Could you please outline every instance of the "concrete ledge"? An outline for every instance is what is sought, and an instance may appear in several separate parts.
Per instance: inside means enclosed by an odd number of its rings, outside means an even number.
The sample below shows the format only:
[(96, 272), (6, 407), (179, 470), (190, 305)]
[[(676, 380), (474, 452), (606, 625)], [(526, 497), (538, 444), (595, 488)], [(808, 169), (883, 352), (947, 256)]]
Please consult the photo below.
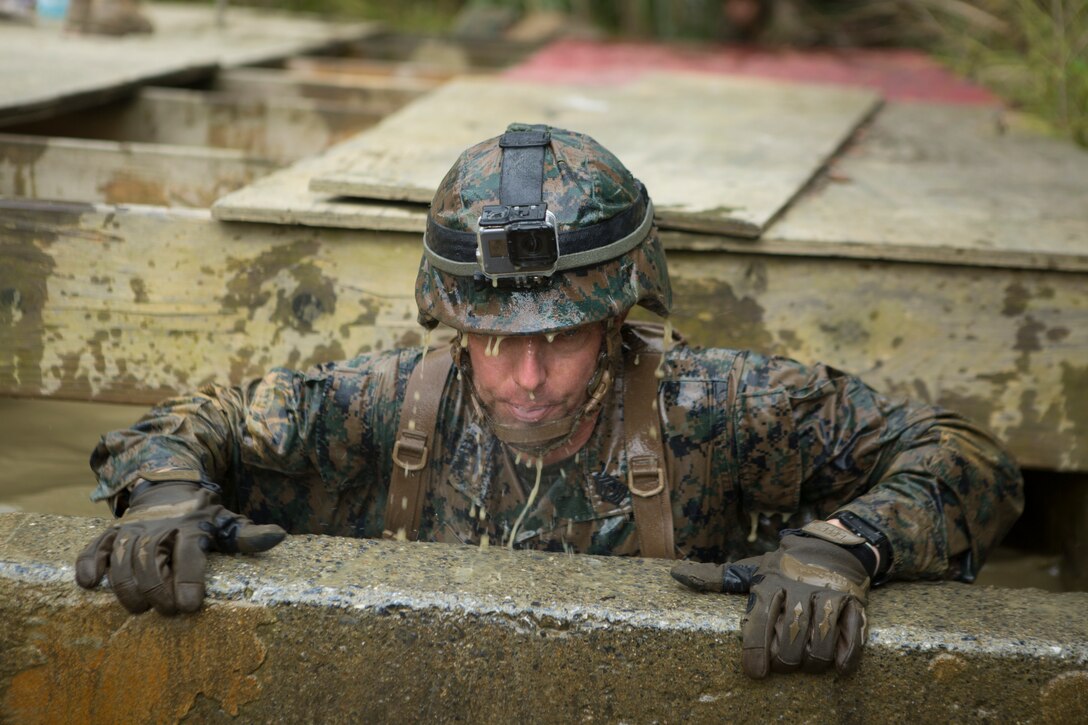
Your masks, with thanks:
[(818, 722), (959, 721), (1082, 722), (1088, 707), (1088, 595), (937, 584), (895, 584), (874, 592), (869, 609), (871, 632), (861, 669), (851, 677), (791, 675), (754, 683), (740, 674), (738, 631), (744, 598), (690, 593), (671, 580), (666, 562), (300, 536), (259, 557), (212, 557), (208, 604), (198, 615), (176, 618), (126, 614), (106, 589), (87, 593), (72, 583), (75, 554), (105, 525), (101, 520), (26, 514), (1, 514), (0, 519), (0, 722), (172, 722), (186, 715), (198, 722), (263, 722), (467, 720), (496, 722), (801, 720)]

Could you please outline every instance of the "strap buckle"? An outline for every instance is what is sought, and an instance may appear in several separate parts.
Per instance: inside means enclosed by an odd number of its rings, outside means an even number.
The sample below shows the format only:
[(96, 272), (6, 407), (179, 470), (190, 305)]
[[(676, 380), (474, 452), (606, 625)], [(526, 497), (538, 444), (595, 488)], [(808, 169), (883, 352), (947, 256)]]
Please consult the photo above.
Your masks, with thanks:
[(520, 148), (549, 146), (551, 140), (549, 127), (541, 125), (536, 125), (518, 130), (508, 130), (500, 137), (499, 144), (501, 148)]
[(665, 477), (656, 455), (644, 455), (630, 458), (628, 462), (628, 487), (632, 494), (644, 498), (652, 497), (662, 492), (665, 487)]
[[(392, 457), (395, 464), (407, 471), (420, 471), (426, 466), (428, 458), (427, 435), (417, 431), (406, 430), (401, 432), (394, 446)], [(407, 453), (409, 460), (404, 460), (401, 453)]]

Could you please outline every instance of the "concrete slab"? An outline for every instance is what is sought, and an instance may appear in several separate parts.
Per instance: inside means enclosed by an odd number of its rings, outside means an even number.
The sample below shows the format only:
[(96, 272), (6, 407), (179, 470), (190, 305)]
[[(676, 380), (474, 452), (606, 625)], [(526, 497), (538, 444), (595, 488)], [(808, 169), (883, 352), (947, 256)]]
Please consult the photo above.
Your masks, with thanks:
[(218, 72), (211, 89), (243, 98), (303, 99), (341, 104), (349, 108), (383, 116), (396, 110), (434, 88), (435, 84), (428, 81), (393, 76), (349, 79), (321, 79), (308, 76), (305, 72), (266, 68), (232, 68)]
[(118, 38), (67, 35), (59, 23), (34, 26), (0, 24), (0, 123), (30, 120), (95, 105), (128, 94), (138, 86), (153, 83), (181, 83), (211, 76), (217, 67), (253, 64), (332, 47), (367, 37), (379, 29), (374, 23), (335, 23), (302, 16), (271, 13), (267, 11), (232, 7), (227, 12), (225, 26), (217, 26), (214, 5), (147, 5), (144, 10), (157, 29), (153, 34)]
[(789, 674), (754, 683), (740, 674), (738, 630), (745, 598), (691, 593), (668, 577), (668, 562), (300, 536), (259, 557), (211, 557), (207, 606), (198, 615), (168, 619), (153, 613), (130, 617), (107, 591), (85, 592), (72, 583), (74, 556), (105, 524), (102, 520), (0, 513), (0, 717), (21, 722), (194, 719), (219, 723), (240, 715), (244, 721), (588, 721), (894, 721), (909, 713), (911, 721), (1079, 722), (1088, 703), (1088, 594), (1053, 594), (952, 584), (893, 584), (873, 592), (869, 609), (871, 628), (861, 667), (852, 677)]

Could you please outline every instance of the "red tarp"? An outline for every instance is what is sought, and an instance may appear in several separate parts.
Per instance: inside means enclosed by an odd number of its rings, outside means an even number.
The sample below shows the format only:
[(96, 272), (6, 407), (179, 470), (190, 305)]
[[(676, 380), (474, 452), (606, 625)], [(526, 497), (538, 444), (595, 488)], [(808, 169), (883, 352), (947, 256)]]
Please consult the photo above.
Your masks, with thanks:
[(504, 73), (506, 77), (546, 82), (573, 83), (623, 83), (653, 71), (690, 71), (754, 77), (787, 81), (865, 86), (877, 90), (888, 100), (995, 105), (1000, 101), (986, 90), (956, 76), (925, 54), (917, 51), (892, 49), (775, 50), (720, 46), (693, 47), (647, 43), (558, 40)]

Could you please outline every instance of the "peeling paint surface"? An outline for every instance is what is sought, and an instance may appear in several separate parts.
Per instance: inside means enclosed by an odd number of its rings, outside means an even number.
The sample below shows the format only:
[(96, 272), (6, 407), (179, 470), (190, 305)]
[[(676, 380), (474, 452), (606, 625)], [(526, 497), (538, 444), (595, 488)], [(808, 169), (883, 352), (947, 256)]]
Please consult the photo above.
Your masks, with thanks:
[(1011, 445), (1021, 464), (1065, 470), (1088, 470), (1088, 299), (1084, 274), (731, 254), (718, 255), (673, 251), (668, 254), (674, 289), (676, 327), (694, 344), (756, 349), (809, 362), (820, 361), (857, 374), (882, 393), (914, 397), (952, 409), (978, 421)]
[(289, 364), (299, 367), (372, 350), (387, 349), (418, 332), (412, 295), (418, 251), (408, 240), (362, 234), (214, 223), (205, 212), (174, 212), (103, 208), (80, 218), (32, 228), (16, 243), (8, 238), (0, 249), (0, 289), (8, 305), (0, 305), (0, 335), (11, 340), (0, 360), (2, 392), (70, 398), (150, 402), (213, 380), (240, 383), (275, 366)]
[[(420, 342), (412, 290), (420, 252), (416, 235), (216, 222), (205, 213), (134, 207), (75, 207), (41, 204), (4, 217), (7, 230), (0, 251), (0, 336), (11, 342), (0, 353), (0, 393), (147, 403), (215, 380), (239, 383), (281, 364), (296, 367)], [(1088, 470), (1088, 300), (1080, 273), (672, 250), (668, 255), (675, 288), (674, 324), (694, 345), (748, 348), (831, 365), (855, 373), (881, 392), (918, 398), (962, 412), (1008, 442), (1022, 465), (1070, 471)]]

